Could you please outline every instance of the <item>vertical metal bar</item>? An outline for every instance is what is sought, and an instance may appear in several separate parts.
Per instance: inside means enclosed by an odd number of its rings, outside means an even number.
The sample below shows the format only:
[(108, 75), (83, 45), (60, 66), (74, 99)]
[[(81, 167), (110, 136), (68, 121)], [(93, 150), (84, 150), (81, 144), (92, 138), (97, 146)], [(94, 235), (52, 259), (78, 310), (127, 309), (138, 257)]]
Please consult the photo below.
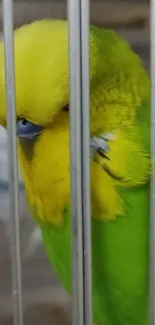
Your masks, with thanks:
[(20, 246), (20, 228), (19, 217), (18, 194), (18, 165), (17, 154), (16, 131), (16, 115), (15, 92), (15, 87), (14, 64), (14, 52), (13, 29), (13, 15), (12, 0), (3, 0), (3, 16), (4, 38), (5, 62), (6, 89), (7, 120), (8, 136), (8, 147), (9, 169), (10, 211), (11, 221), (12, 219), (10, 235), (11, 233), (12, 267), (13, 305), (14, 309), (14, 325), (23, 325), (22, 299), (21, 276), (21, 269)]
[(71, 184), (71, 205), (72, 227), (72, 315), (73, 325), (84, 325), (84, 294), (83, 271), (83, 234), (82, 211), (82, 185), (81, 146), (81, 68), (80, 63), (81, 59), (80, 50), (80, 5), (79, 1), (68, 0), (69, 38), (70, 82), (70, 162)]
[[(151, 181), (151, 210), (150, 231), (150, 325), (155, 325), (155, 177), (154, 173), (153, 173)], [(150, 40), (151, 44), (150, 48), (151, 52), (151, 156), (153, 164), (153, 170), (154, 172), (155, 162), (155, 1), (151, 0), (151, 6), (150, 11), (151, 23), (150, 21), (151, 29), (151, 35)]]
[(70, 78), (70, 148), (71, 156), (70, 160), (71, 166), (71, 203), (72, 225), (72, 258), (73, 262), (72, 266), (73, 270), (72, 290), (73, 304), (73, 325), (92, 325), (92, 278), (91, 269), (92, 265), (91, 256), (91, 229), (90, 206), (90, 168), (89, 164), (90, 146), (89, 123), (89, 0), (68, 0), (69, 37)]
[(85, 297), (84, 295), (85, 303), (84, 301), (85, 309), (85, 324), (89, 325), (93, 325), (92, 316), (92, 260), (91, 237), (91, 222), (90, 199), (90, 133), (89, 129), (90, 123), (89, 117), (90, 111), (90, 104), (89, 97), (90, 99), (89, 65), (89, 0), (81, 0), (81, 57), (82, 91), (81, 93), (82, 97), (82, 104), (81, 108), (82, 112), (82, 161), (83, 181), (82, 185), (83, 201), (83, 214), (84, 236), (84, 289)]

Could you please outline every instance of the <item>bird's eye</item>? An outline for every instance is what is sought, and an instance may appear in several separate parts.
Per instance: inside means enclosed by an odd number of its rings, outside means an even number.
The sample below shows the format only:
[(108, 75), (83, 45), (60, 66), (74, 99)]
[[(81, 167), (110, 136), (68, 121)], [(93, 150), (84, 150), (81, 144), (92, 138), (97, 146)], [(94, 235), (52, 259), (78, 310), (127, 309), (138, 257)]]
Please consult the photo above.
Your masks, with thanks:
[(42, 126), (34, 124), (31, 122), (25, 119), (19, 119), (17, 122), (17, 136), (23, 138), (28, 138), (30, 139), (40, 134), (43, 128)]
[(68, 112), (69, 110), (69, 104), (63, 107), (63, 111), (64, 111)]

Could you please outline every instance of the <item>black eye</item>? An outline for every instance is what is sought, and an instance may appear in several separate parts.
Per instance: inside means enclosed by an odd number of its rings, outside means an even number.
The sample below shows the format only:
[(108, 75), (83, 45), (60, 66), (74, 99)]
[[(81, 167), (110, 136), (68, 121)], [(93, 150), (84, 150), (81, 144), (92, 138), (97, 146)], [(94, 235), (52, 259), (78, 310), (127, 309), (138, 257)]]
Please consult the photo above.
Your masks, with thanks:
[(28, 120), (24, 119), (21, 120), (21, 125), (26, 126), (27, 126), (28, 122), (29, 124)]
[(69, 111), (69, 104), (63, 107), (63, 111), (67, 111), (65, 112)]

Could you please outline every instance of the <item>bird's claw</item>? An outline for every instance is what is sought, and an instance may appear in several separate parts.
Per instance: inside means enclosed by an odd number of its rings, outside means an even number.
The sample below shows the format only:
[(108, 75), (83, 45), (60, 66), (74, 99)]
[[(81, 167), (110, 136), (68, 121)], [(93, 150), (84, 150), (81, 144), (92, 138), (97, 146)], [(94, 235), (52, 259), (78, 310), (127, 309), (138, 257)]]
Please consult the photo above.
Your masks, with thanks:
[(100, 137), (91, 137), (90, 142), (90, 147), (94, 149), (96, 151), (100, 150), (105, 151), (106, 151), (106, 152), (110, 150), (110, 149), (107, 143), (107, 140), (104, 139)]
[(95, 160), (95, 156), (97, 152), (104, 155), (105, 152), (109, 152), (110, 151), (110, 147), (109, 146), (107, 143), (109, 140), (109, 142), (115, 140), (116, 138), (116, 136), (114, 134), (110, 133), (101, 134), (101, 135), (97, 137), (94, 136), (90, 138), (90, 155), (91, 159)]

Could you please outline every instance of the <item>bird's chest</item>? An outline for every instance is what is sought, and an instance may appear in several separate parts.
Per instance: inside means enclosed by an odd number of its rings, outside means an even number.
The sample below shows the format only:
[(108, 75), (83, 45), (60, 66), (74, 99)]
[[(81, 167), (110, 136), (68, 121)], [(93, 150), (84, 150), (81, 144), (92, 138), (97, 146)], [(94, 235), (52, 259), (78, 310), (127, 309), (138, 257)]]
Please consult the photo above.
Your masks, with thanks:
[(42, 227), (42, 236), (44, 247), (50, 262), (56, 273), (59, 278), (66, 289), (66, 290), (70, 292), (71, 290), (71, 281), (72, 277), (71, 264), (71, 258), (72, 254), (71, 247), (71, 236), (70, 219), (69, 214), (68, 216), (66, 212), (63, 217), (64, 217), (65, 221), (64, 225), (61, 227), (52, 226), (48, 226)]

